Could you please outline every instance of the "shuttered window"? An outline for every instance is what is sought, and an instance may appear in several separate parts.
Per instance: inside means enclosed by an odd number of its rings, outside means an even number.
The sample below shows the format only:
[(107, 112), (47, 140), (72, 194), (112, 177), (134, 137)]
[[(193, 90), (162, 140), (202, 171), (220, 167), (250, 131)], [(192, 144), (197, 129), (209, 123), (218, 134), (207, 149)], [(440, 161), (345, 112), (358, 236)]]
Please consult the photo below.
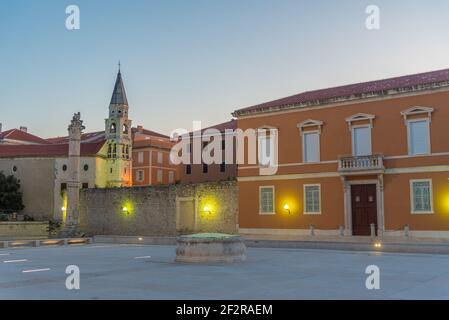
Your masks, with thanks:
[(320, 143), (319, 138), (320, 136), (318, 132), (311, 132), (309, 133), (304, 133), (303, 136), (303, 162), (308, 163), (319, 162), (320, 160)]
[(429, 140), (429, 120), (420, 120), (418, 121), (408, 121), (409, 147), (409, 155), (415, 155), (426, 154), (430, 153)]

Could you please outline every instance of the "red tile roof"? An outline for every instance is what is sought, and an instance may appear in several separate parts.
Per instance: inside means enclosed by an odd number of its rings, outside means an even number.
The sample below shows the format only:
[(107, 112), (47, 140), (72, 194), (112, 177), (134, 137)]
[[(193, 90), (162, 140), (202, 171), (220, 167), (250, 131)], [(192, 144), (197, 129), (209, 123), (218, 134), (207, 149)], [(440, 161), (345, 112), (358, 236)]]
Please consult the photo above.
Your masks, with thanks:
[(435, 71), (398, 77), (381, 80), (366, 82), (318, 90), (305, 92), (291, 96), (276, 100), (237, 110), (232, 114), (236, 116), (253, 113), (257, 113), (267, 111), (271, 109), (281, 109), (297, 105), (310, 103), (325, 104), (326, 100), (340, 98), (351, 98), (357, 96), (371, 94), (381, 94), (385, 95), (388, 90), (409, 88), (443, 82), (449, 82), (449, 69)]
[(132, 134), (135, 135), (144, 135), (158, 137), (165, 138), (169, 138), (169, 137), (163, 134), (153, 131), (143, 128), (139, 128), (133, 127), (132, 130)]
[[(0, 158), (11, 158), (34, 157), (68, 157), (68, 144), (48, 144), (46, 145), (0, 145)], [(104, 140), (100, 142), (90, 143), (81, 143), (81, 156), (89, 156), (96, 155), (100, 150), (104, 144)]]
[(7, 139), (11, 140), (15, 140), (24, 142), (40, 144), (49, 144), (49, 142), (44, 139), (21, 130), (17, 129), (12, 129), (10, 130), (4, 131), (0, 133), (0, 140)]
[(166, 138), (160, 138), (152, 136), (138, 136), (134, 138), (133, 147), (133, 149), (138, 149), (150, 147), (165, 149), (171, 149), (172, 147), (175, 143)]
[[(100, 142), (105, 140), (105, 132), (103, 131), (100, 131), (96, 132), (86, 133), (82, 134), (81, 139), (82, 142)], [(70, 137), (66, 136), (62, 136), (64, 137), (57, 137), (46, 139), (47, 142), (54, 144), (68, 143)]]
[[(237, 121), (234, 119), (231, 120), (223, 123), (218, 124), (205, 128), (201, 129), (201, 133), (204, 133), (206, 130), (211, 129), (215, 129), (223, 133), (224, 133), (226, 129), (235, 130), (237, 127)], [(198, 132), (196, 131), (193, 133), (195, 134)]]

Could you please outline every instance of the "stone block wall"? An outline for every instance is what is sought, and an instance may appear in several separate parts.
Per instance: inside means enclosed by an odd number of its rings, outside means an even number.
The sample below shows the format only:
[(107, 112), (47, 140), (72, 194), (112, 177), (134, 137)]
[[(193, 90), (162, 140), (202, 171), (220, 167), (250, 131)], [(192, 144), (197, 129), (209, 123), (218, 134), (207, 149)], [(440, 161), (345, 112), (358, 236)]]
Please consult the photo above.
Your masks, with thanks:
[[(80, 219), (79, 230), (89, 235), (155, 236), (174, 236), (178, 234), (201, 232), (212, 232), (237, 233), (238, 213), (238, 189), (236, 181), (158, 186), (120, 188), (100, 189), (85, 189), (80, 192)], [(195, 218), (194, 227), (189, 230), (180, 230), (179, 223), (179, 202), (183, 199), (190, 199), (194, 202)]]

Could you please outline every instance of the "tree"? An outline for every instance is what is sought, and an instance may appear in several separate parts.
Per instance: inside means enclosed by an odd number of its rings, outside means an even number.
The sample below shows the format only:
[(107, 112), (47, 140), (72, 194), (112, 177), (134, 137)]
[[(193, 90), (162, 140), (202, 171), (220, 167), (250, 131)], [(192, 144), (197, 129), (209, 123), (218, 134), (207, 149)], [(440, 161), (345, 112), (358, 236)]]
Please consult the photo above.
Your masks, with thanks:
[(12, 175), (7, 176), (2, 172), (0, 170), (0, 211), (8, 212), (24, 210), (24, 206), (22, 200), (22, 194), (20, 191), (20, 182), (17, 178)]

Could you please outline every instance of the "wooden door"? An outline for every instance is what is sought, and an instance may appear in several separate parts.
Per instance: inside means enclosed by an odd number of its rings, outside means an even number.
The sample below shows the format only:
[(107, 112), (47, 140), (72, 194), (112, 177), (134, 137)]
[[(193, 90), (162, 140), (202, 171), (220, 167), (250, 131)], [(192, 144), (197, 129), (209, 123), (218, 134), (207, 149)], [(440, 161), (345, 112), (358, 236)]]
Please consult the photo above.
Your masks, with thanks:
[(177, 212), (178, 210), (177, 225), (177, 231), (184, 233), (190, 233), (194, 231), (195, 227), (195, 201), (192, 199), (179, 199), (178, 204)]
[(377, 203), (376, 184), (366, 184), (362, 185), (351, 185), (352, 211), (352, 225), (353, 235), (358, 236), (371, 236), (371, 230), (370, 226), (373, 222), (375, 225), (375, 231), (377, 236)]

